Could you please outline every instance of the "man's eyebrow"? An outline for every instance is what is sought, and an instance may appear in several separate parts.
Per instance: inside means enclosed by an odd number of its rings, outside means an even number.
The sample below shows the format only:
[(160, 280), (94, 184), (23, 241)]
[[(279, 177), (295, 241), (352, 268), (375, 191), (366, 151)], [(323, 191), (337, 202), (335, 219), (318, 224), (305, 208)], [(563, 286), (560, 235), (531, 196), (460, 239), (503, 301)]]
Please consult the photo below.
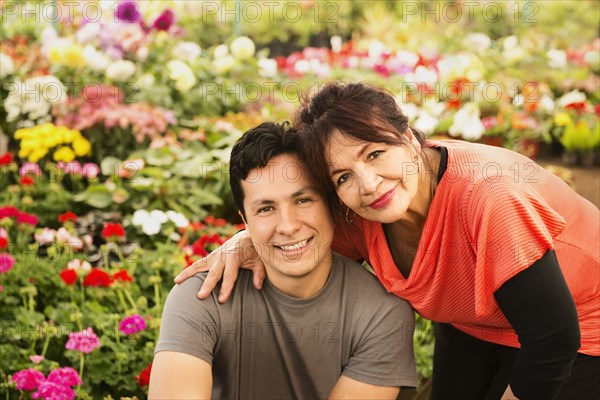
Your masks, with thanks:
[[(295, 192), (290, 195), (290, 198), (295, 198), (300, 197), (307, 194), (308, 193), (318, 194), (318, 190), (314, 187), (310, 186), (306, 186)], [(275, 200), (270, 199), (266, 198), (260, 198), (255, 200), (250, 203), (252, 205), (270, 205), (275, 203)]]

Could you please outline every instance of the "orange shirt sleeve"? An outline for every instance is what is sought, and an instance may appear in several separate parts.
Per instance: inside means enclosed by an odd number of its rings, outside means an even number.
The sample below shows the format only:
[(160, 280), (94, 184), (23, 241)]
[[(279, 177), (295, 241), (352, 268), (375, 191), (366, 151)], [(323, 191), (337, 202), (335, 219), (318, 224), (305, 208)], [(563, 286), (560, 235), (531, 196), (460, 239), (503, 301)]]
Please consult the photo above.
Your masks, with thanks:
[(469, 239), (476, 258), (475, 269), (475, 298), (476, 314), (483, 315), (493, 312), (498, 307), (492, 294), (508, 280), (531, 265), (550, 249), (554, 249), (553, 239), (565, 228), (565, 220), (531, 189), (507, 180), (499, 181), (484, 181), (475, 183), (466, 199), (465, 207), (462, 211)]

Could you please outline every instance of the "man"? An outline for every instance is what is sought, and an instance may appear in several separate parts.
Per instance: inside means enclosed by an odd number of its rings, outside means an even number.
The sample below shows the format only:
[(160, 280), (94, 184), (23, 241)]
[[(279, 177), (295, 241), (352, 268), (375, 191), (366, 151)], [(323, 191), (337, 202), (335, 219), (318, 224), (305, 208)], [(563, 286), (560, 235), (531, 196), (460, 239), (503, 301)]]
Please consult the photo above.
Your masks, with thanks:
[(333, 225), (327, 201), (313, 182), (297, 155), (298, 147), (296, 134), (286, 125), (265, 123), (245, 133), (231, 151), (230, 180), (233, 196), (255, 248), (266, 267), (267, 279), (261, 292), (253, 288), (251, 271), (241, 271), (230, 300), (224, 304), (218, 303), (216, 294), (202, 301), (195, 296), (207, 274), (198, 274), (172, 289), (166, 303), (151, 376), (149, 397), (153, 399), (216, 398), (244, 398), (259, 399), (310, 398), (395, 399), (401, 386), (416, 387), (416, 374), (412, 343), (414, 324), (413, 312), (407, 303), (387, 293), (372, 275), (354, 262), (331, 252)]

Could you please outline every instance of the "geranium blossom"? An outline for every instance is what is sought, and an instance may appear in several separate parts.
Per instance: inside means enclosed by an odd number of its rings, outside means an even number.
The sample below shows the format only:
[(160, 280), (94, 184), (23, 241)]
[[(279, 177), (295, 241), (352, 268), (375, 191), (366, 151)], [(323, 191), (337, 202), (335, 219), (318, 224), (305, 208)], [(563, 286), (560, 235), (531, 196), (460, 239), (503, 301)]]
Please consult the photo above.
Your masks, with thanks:
[(67, 264), (68, 269), (77, 271), (78, 270), (87, 271), (91, 271), (92, 268), (89, 262), (84, 260), (78, 259), (72, 259), (74, 260), (70, 260)]
[(84, 353), (89, 353), (100, 346), (100, 342), (98, 337), (93, 331), (91, 327), (89, 327), (82, 331), (74, 333), (69, 333), (69, 338), (67, 342), (65, 347), (70, 350), (80, 351)]
[(130, 335), (146, 329), (146, 322), (139, 314), (135, 314), (130, 316), (126, 317), (120, 322), (119, 326), (119, 330), (126, 335)]
[(67, 221), (71, 221), (76, 222), (77, 220), (78, 219), (76, 214), (70, 211), (68, 211), (64, 213), (60, 215), (59, 214), (58, 221), (63, 223)]
[(112, 279), (113, 277), (113, 281), (120, 281), (125, 283), (132, 282), (133, 282), (133, 277), (130, 276), (127, 270), (121, 270), (113, 274)]
[(0, 250), (6, 249), (8, 246), (8, 239), (5, 237), (0, 236)]
[(74, 285), (77, 280), (78, 276), (76, 271), (72, 269), (66, 268), (60, 272), (60, 277), (63, 281), (66, 284), (70, 286)]
[(84, 286), (99, 287), (109, 287), (112, 281), (111, 277), (106, 272), (99, 268), (95, 268), (85, 277), (83, 284)]
[(75, 398), (76, 394), (71, 387), (47, 381), (41, 383), (38, 389), (30, 396), (34, 399), (53, 400), (71, 400)]
[(52, 229), (45, 227), (40, 231), (38, 229), (34, 235), (34, 237), (37, 243), (41, 244), (45, 244), (52, 243), (54, 240), (57, 232)]
[(47, 377), (47, 381), (55, 383), (60, 385), (67, 386), (79, 386), (82, 382), (78, 372), (74, 369), (70, 367), (63, 367), (51, 371)]
[(142, 370), (138, 376), (134, 376), (134, 378), (140, 387), (144, 387), (149, 385), (149, 381), (151, 373), (152, 366), (151, 362), (146, 369)]
[(0, 273), (4, 273), (8, 272), (12, 268), (16, 261), (10, 254), (4, 253), (0, 253)]
[(12, 381), (15, 382), (15, 385), (18, 390), (22, 390), (29, 391), (37, 389), (44, 380), (45, 382), (45, 378), (43, 373), (32, 368), (27, 369), (19, 371), (12, 375)]
[(124, 229), (122, 225), (118, 223), (112, 223), (108, 222), (110, 223), (106, 223), (101, 233), (102, 238), (119, 237), (124, 237), (125, 233)]

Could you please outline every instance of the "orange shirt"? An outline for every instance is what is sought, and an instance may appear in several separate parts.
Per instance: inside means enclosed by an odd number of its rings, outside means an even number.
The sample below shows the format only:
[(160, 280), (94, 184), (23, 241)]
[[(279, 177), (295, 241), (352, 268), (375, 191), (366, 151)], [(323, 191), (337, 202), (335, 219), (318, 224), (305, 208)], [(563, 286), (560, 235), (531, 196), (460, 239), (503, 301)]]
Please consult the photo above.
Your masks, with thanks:
[(500, 148), (457, 141), (431, 142), (427, 145), (434, 147), (442, 145), (448, 149), (448, 165), (443, 177), (439, 183), (427, 217), (409, 278), (405, 279), (395, 265), (388, 247), (381, 223), (364, 220), (356, 216), (352, 225), (346, 225), (342, 232), (337, 232), (333, 249), (354, 259), (364, 258), (371, 264), (379, 280), (389, 292), (407, 300), (423, 317), (437, 322), (452, 323), (456, 328), (479, 339), (513, 347), (519, 347), (517, 336), (496, 303), (493, 293), (512, 277), (535, 262), (549, 249), (555, 250), (562, 271), (576, 304), (581, 328), (581, 353), (600, 356), (600, 211), (594, 205), (571, 190), (564, 182), (529, 159), (513, 152)]

